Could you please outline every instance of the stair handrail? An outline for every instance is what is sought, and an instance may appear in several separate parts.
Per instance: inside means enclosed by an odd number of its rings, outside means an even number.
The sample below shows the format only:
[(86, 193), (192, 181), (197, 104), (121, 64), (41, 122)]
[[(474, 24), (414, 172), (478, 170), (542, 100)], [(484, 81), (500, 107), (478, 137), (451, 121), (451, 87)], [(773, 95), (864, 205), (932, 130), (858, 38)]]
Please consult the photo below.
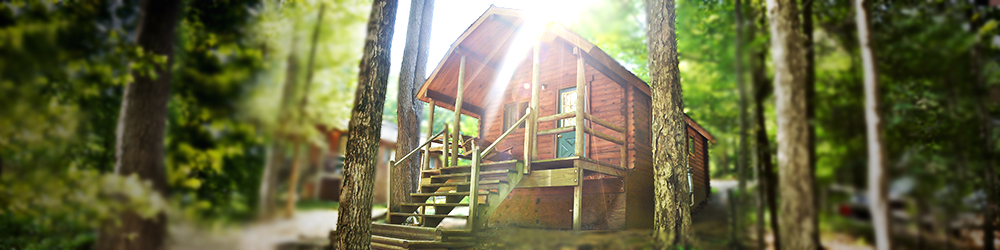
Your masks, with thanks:
[(485, 158), (491, 153), (491, 151), (495, 149), (499, 142), (500, 142), (504, 139), (526, 120), (527, 117), (533, 112), (532, 108), (528, 107), (526, 111), (525, 115), (523, 116), (514, 124), (506, 131), (493, 142), (493, 143), (480, 153), (480, 159)]
[(395, 167), (400, 164), (414, 154), (414, 153), (423, 148), (428, 144), (432, 142), (436, 137), (440, 136), (448, 131), (448, 127), (446, 126), (442, 131), (438, 133), (433, 136), (429, 137), (427, 141), (417, 147), (401, 158), (396, 160), (392, 163), (392, 167)]

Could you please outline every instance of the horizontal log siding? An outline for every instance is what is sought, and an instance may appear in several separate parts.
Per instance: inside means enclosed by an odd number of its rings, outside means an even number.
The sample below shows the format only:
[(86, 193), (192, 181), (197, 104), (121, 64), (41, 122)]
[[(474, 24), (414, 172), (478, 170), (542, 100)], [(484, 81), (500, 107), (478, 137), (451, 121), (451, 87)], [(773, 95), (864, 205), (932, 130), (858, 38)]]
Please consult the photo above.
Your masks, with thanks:
[[(541, 83), (547, 86), (540, 94), (539, 117), (557, 114), (558, 90), (576, 86), (576, 56), (572, 54), (572, 48), (562, 42), (546, 43), (541, 54)], [(626, 116), (621, 103), (624, 92), (621, 86), (589, 65), (586, 65), (585, 74), (586, 84), (590, 90), (587, 97), (590, 104), (587, 112), (602, 120), (624, 127)], [(531, 61), (529, 57), (520, 63), (508, 85), (503, 89), (502, 97), (490, 101), (483, 119), (485, 139), (495, 141), (503, 132), (503, 109), (506, 104), (529, 102), (531, 91), (524, 90), (523, 85), (531, 80)], [(620, 149), (618, 145), (602, 139), (587, 135), (588, 141), (587, 156), (593, 159), (614, 165), (619, 165), (620, 157)], [(512, 149), (511, 153), (518, 159), (522, 158), (524, 137), (523, 128), (518, 128), (498, 145), (498, 150)], [(550, 159), (555, 157), (556, 144), (554, 144), (557, 135), (543, 135), (538, 137), (538, 159)], [(588, 126), (600, 132), (620, 138), (621, 133), (590, 122)], [(557, 121), (539, 123), (539, 131), (556, 128)]]

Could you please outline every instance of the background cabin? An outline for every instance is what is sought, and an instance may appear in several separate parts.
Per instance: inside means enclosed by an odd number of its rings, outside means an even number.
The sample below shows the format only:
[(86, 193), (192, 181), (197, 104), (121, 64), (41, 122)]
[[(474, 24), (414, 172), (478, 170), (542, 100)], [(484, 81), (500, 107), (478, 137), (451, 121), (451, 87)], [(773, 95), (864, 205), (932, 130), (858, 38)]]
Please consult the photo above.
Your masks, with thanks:
[[(434, 169), (424, 165), (419, 192), (411, 194), (412, 202), (402, 204), (402, 211), (390, 211), (387, 223), (434, 227), (447, 218), (468, 219), (466, 231), (481, 227), (520, 227), (585, 230), (616, 230), (652, 227), (654, 199), (651, 128), (651, 103), (649, 86), (595, 46), (558, 24), (548, 25), (526, 57), (520, 59), (511, 78), (498, 81), (499, 73), (517, 32), (523, 26), (524, 18), (519, 11), (492, 6), (459, 37), (417, 94), (419, 100), (450, 110), (458, 110), (453, 124), (445, 128), (430, 128), (431, 139), (419, 150), (446, 155), (442, 166)], [(692, 185), (693, 205), (705, 202), (709, 195), (707, 144), (715, 139), (693, 120), (686, 116)], [(478, 119), (478, 136), (462, 135), (452, 128), (459, 127), (461, 114)], [(386, 229), (381, 225), (372, 231), (380, 238)], [(397, 155), (397, 161), (411, 155)], [(431, 108), (430, 121), (435, 116)]]

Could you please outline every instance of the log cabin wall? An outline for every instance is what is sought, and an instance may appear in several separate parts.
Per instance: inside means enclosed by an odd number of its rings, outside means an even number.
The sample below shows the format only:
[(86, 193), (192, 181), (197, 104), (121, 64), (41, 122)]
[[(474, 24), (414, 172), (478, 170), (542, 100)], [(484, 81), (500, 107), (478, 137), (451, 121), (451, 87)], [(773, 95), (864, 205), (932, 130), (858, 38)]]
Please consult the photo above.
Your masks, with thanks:
[(628, 92), (629, 104), (629, 114), (631, 122), (629, 124), (629, 164), (632, 169), (626, 174), (626, 210), (625, 227), (629, 229), (642, 228), (652, 228), (654, 212), (654, 195), (651, 126), (651, 97), (634, 87), (630, 87)]
[[(559, 90), (576, 87), (577, 56), (572, 53), (573, 47), (559, 37), (551, 42), (543, 43), (541, 51), (541, 83), (546, 87), (540, 92), (539, 117), (557, 114)], [(601, 73), (590, 65), (585, 63), (586, 98), (588, 103), (586, 112), (602, 120), (624, 127), (627, 113), (623, 104), (625, 94), (622, 86)], [(506, 105), (516, 105), (519, 118), (523, 113), (523, 108), (530, 99), (530, 90), (524, 88), (525, 83), (531, 83), (531, 58), (527, 57), (519, 65), (510, 81), (505, 88), (501, 97), (490, 100), (482, 120), (485, 140), (494, 141), (503, 133), (504, 109)], [(588, 135), (586, 153), (589, 158), (614, 165), (620, 165), (620, 145)], [(498, 150), (512, 149), (511, 154), (520, 160), (523, 156), (524, 128), (518, 128), (498, 145)], [(538, 159), (548, 159), (555, 158), (556, 149), (555, 140), (557, 135), (543, 135), (538, 137)], [(599, 132), (616, 136), (620, 133), (589, 121), (588, 126)], [(557, 128), (557, 121), (539, 123), (539, 131)]]
[(694, 147), (689, 149), (689, 165), (691, 165), (693, 173), (692, 178), (695, 198), (694, 203), (699, 204), (707, 199), (709, 191), (705, 188), (708, 186), (708, 177), (707, 164), (704, 152), (707, 151), (707, 140), (693, 128), (690, 126), (686, 126), (686, 133), (689, 138), (693, 138), (688, 142), (692, 142), (695, 144), (688, 147)]

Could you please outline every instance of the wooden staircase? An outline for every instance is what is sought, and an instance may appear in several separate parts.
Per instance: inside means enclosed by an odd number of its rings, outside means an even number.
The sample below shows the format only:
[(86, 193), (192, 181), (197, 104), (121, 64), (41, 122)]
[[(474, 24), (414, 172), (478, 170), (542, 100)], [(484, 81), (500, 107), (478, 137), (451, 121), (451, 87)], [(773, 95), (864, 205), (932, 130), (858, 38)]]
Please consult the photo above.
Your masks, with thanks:
[[(478, 164), (476, 209), (469, 209), (470, 213), (461, 213), (455, 208), (470, 207), (473, 181), (473, 165), (464, 165), (421, 171), (420, 193), (410, 193), (412, 203), (402, 203), (400, 212), (389, 212), (386, 224), (376, 223), (373, 227), (372, 249), (395, 249), (444, 248), (449, 249), (470, 247), (474, 245), (473, 229), (482, 227), (493, 212), (512, 190), (521, 177), (521, 168), (523, 164), (517, 160), (502, 161)], [(467, 225), (462, 229), (440, 229), (436, 228), (447, 218), (464, 219)]]

